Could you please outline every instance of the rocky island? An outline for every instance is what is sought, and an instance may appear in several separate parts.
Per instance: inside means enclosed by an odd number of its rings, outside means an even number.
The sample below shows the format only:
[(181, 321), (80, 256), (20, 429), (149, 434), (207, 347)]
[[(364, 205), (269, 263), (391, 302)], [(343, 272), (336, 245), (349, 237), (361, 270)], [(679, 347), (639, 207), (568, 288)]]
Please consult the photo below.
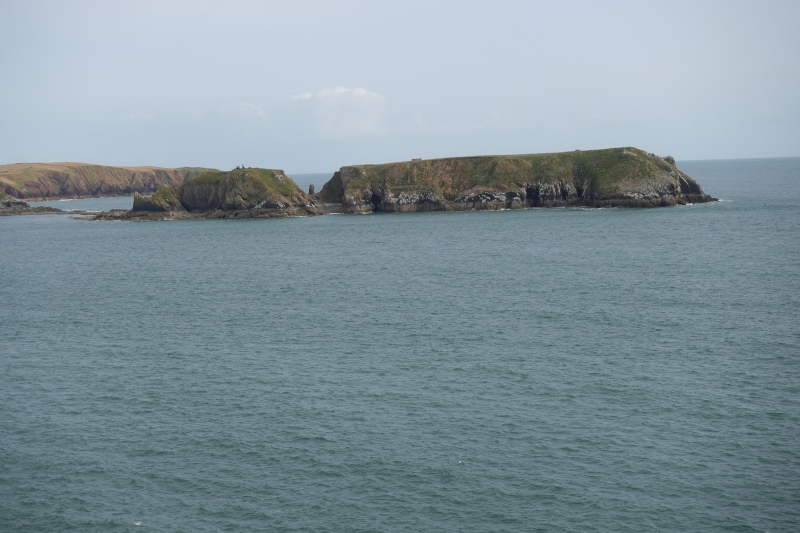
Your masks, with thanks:
[[(153, 173), (112, 174), (129, 183), (126, 190), (119, 180), (106, 185), (100, 177), (83, 168), (80, 179), (53, 173), (27, 183), (28, 191), (50, 194), (47, 184), (54, 179), (59, 185), (59, 195), (71, 190), (86, 193), (85, 183), (91, 183), (92, 194), (105, 190), (118, 194), (134, 192), (132, 210), (116, 210), (89, 217), (102, 220), (156, 220), (190, 218), (261, 218), (346, 213), (486, 210), (576, 206), (597, 207), (654, 207), (715, 201), (690, 177), (678, 169), (672, 156), (663, 157), (635, 148), (625, 148), (538, 154), (461, 157), (341, 167), (316, 195), (312, 188), (307, 195), (282, 170), (238, 167), (229, 172), (200, 169), (174, 169), (170, 172), (149, 167)], [(142, 195), (140, 189), (154, 188), (159, 180), (169, 182), (149, 196)], [(22, 206), (15, 203), (17, 212), (22, 212)]]
[(323, 187), (316, 197), (318, 201), (351, 213), (461, 210), (577, 206), (600, 207), (652, 207), (707, 202), (717, 200), (705, 194), (698, 183), (678, 169), (672, 156), (662, 157), (631, 147), (611, 149), (540, 154), (466, 157), (411, 161), (376, 165), (343, 166)]
[(323, 214), (312, 198), (301, 190), (282, 170), (238, 167), (230, 172), (216, 171), (205, 172), (189, 178), (179, 186), (162, 187), (149, 197), (135, 193), (132, 210), (116, 210), (98, 214), (94, 218), (104, 220), (153, 220), (199, 218), (264, 218)]
[(24, 201), (7, 194), (0, 192), (0, 216), (15, 215), (40, 214), (65, 214), (67, 213), (56, 208), (41, 206), (33, 207)]

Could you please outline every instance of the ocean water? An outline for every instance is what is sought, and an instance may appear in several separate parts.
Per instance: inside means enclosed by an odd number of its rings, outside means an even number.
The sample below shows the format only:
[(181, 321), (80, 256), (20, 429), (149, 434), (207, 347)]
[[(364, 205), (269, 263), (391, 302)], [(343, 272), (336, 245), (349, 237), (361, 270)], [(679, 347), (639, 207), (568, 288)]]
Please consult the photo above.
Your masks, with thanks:
[(308, 192), (309, 184), (314, 184), (317, 192), (321, 190), (323, 185), (332, 178), (333, 172), (327, 173), (317, 173), (295, 174), (290, 174), (290, 176), (303, 191)]
[(140, 222), (91, 222), (60, 216), (0, 217), (0, 531), (798, 531), (800, 518), (800, 158), (685, 162), (678, 164), (722, 202), (660, 209), (538, 209), (521, 211), (351, 215), (283, 219)]
[(131, 209), (133, 204), (133, 196), (122, 196), (118, 197), (93, 198), (79, 199), (72, 199), (50, 200), (35, 202), (28, 202), (32, 206), (44, 206), (56, 208), (65, 211), (86, 211), (93, 212), (106, 211), (114, 209)]

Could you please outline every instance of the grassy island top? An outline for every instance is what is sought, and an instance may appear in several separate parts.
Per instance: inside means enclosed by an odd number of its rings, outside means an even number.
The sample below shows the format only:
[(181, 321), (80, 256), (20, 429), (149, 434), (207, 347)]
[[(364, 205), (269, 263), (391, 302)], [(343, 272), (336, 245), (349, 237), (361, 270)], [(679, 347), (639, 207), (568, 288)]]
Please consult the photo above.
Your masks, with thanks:
[(343, 167), (341, 171), (342, 181), (332, 180), (323, 187), (322, 195), (333, 197), (341, 196), (341, 189), (365, 189), (377, 182), (396, 190), (405, 190), (428, 187), (441, 190), (448, 195), (477, 188), (503, 190), (532, 183), (551, 183), (579, 181), (596, 194), (606, 194), (678, 174), (685, 179), (694, 181), (677, 169), (673, 158), (658, 156), (633, 147), (535, 154), (479, 156), (419, 160), (373, 165), (359, 165)]
[(257, 168), (237, 168), (231, 171), (216, 171), (206, 172), (188, 179), (177, 189), (181, 204), (191, 211), (198, 211), (220, 209), (226, 210), (257, 209), (263, 207), (274, 207), (309, 204), (312, 200), (281, 170)]
[(282, 196), (290, 197), (302, 192), (293, 180), (286, 175), (283, 170), (256, 168), (240, 168), (230, 171), (208, 171), (188, 178), (183, 184), (188, 187), (199, 185), (212, 185), (216, 186), (233, 182), (245, 183), (265, 193)]
[(19, 163), (0, 165), (0, 181), (14, 185), (22, 186), (25, 182), (50, 173), (62, 173), (68, 175), (92, 176), (102, 178), (121, 170), (130, 173), (153, 173), (159, 171), (181, 171), (191, 176), (214, 169), (199, 167), (187, 167), (169, 168), (154, 166), (111, 166), (74, 162), (56, 162), (54, 163)]

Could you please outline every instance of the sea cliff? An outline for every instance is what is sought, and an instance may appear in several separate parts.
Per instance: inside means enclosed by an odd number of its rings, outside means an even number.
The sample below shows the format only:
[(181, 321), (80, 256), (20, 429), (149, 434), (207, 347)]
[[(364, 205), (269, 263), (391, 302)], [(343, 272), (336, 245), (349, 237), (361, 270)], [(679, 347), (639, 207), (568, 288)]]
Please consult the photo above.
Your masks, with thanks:
[(412, 161), (375, 165), (346, 166), (337, 171), (317, 195), (319, 202), (340, 206), (344, 212), (397, 212), (577, 206), (604, 207), (651, 207), (714, 201), (713, 197), (706, 195), (698, 183), (678, 169), (672, 157), (661, 157), (633, 147), (541, 154), (465, 157)]
[[(90, 218), (110, 220), (144, 220), (184, 218), (259, 218), (346, 213), (485, 210), (578, 206), (595, 207), (654, 207), (715, 201), (696, 181), (678, 169), (672, 156), (663, 157), (631, 147), (598, 150), (537, 154), (461, 157), (341, 167), (317, 194), (306, 194), (282, 170), (238, 167), (228, 172), (198, 169), (158, 169), (154, 167), (102, 167), (82, 165), (77, 179), (73, 173), (65, 176), (55, 170), (25, 184), (32, 197), (89, 196), (134, 193), (133, 210), (114, 210)], [(13, 210), (9, 203), (5, 213), (28, 212), (18, 203)], [(149, 196), (141, 194), (141, 189), (154, 193)], [(155, 190), (161, 181), (166, 184)]]
[(151, 193), (163, 186), (179, 186), (188, 178), (212, 169), (186, 167), (173, 169), (147, 166), (143, 167), (117, 167), (76, 163), (20, 163), (8, 165), (0, 165), (0, 192), (22, 199), (30, 200), (99, 197), (108, 196), (126, 196), (135, 193)]
[(281, 170), (254, 168), (238, 168), (229, 172), (217, 171), (206, 172), (190, 178), (178, 187), (162, 187), (149, 197), (134, 193), (133, 208), (129, 211), (118, 210), (98, 215), (97, 219), (123, 219), (136, 220), (190, 218), (266, 218), (288, 216), (302, 216), (322, 214), (310, 196), (305, 193)]

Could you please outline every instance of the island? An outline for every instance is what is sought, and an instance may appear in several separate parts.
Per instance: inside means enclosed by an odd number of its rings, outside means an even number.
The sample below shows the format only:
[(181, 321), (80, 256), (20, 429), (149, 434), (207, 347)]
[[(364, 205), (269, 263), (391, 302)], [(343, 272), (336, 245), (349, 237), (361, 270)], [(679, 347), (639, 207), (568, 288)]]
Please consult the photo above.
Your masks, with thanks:
[(33, 207), (28, 203), (13, 196), (0, 192), (0, 216), (17, 215), (44, 214), (66, 214), (66, 212), (53, 207), (43, 206), (39, 206)]
[[(717, 201), (706, 194), (697, 182), (677, 168), (674, 157), (660, 156), (632, 147), (554, 153), (419, 159), (393, 163), (344, 166), (315, 194), (312, 186), (307, 194), (282, 170), (238, 167), (230, 171), (187, 168), (161, 172), (151, 167), (135, 167), (152, 170), (153, 174), (139, 174), (136, 188), (129, 182), (127, 190), (133, 190), (134, 200), (132, 210), (115, 210), (86, 217), (98, 220), (153, 220), (199, 218), (262, 218), (349, 213), (487, 210), (560, 207), (657, 207)], [(34, 212), (22, 207), (17, 196), (6, 208), (7, 214)], [(113, 190), (119, 195), (121, 185), (104, 185), (99, 177), (92, 191)], [(170, 181), (148, 196), (135, 189), (152, 188), (159, 180)], [(69, 177), (61, 181), (61, 191), (75, 180)], [(92, 174), (83, 169), (83, 181)], [(38, 182), (44, 186), (53, 175)], [(28, 190), (35, 188), (29, 181)]]
[(319, 202), (341, 206), (341, 211), (350, 213), (514, 209), (520, 208), (581, 206), (592, 207), (653, 207), (706, 202), (717, 200), (705, 194), (699, 184), (677, 168), (673, 157), (662, 157), (635, 148), (622, 148), (554, 153), (519, 155), (463, 157), (425, 160), (420, 159), (390, 164), (348, 166), (340, 168), (316, 196)]
[(135, 192), (132, 210), (114, 210), (93, 216), (97, 220), (153, 220), (199, 218), (265, 218), (295, 216), (307, 216), (324, 214), (313, 198), (301, 190), (294, 181), (281, 170), (238, 167), (231, 171), (210, 171), (189, 178), (178, 187), (169, 186), (160, 188), (152, 196), (144, 196)]

